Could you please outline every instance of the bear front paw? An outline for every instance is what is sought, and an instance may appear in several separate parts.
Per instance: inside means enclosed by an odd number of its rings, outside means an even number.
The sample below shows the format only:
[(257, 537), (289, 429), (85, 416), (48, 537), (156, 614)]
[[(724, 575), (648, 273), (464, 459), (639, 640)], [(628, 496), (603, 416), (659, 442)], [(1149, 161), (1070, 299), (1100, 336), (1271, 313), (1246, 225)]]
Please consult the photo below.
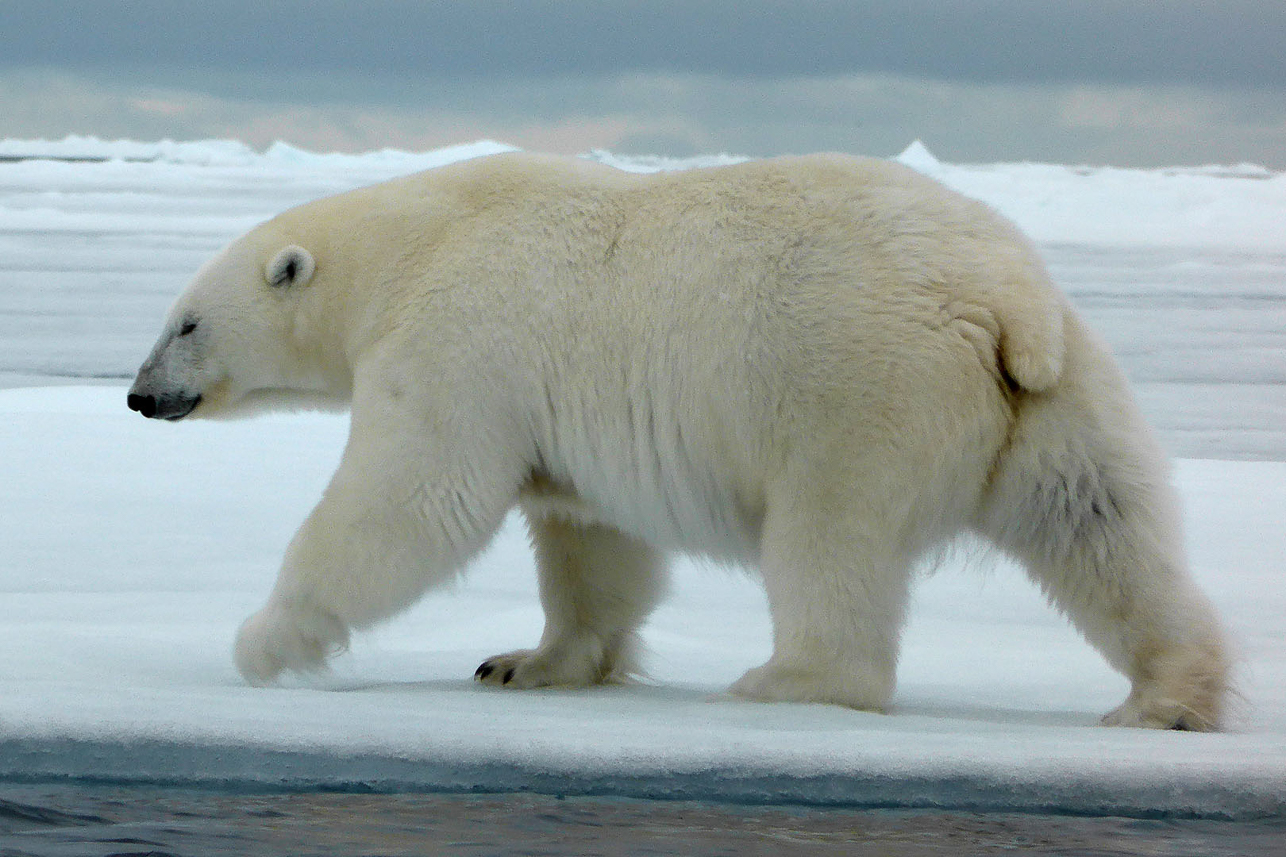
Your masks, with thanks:
[(263, 686), (270, 683), (285, 670), (304, 672), (317, 670), (323, 666), (327, 658), (347, 648), (349, 636), (347, 628), (339, 618), (328, 612), (271, 603), (247, 619), (238, 632), (235, 647), (235, 660), (238, 671), (250, 685)]
[(513, 683), (518, 674), (518, 667), (530, 660), (534, 650), (521, 650), (487, 659), (476, 669), (474, 679), (484, 684), (520, 687), (539, 686), (531, 683), (532, 677), (527, 675), (526, 669), (519, 683)]
[(579, 638), (559, 645), (545, 646), (532, 650), (519, 650), (487, 659), (475, 672), (475, 680), (487, 685), (518, 689), (553, 686), (558, 687), (581, 687), (621, 680), (624, 676), (617, 674), (618, 660), (609, 656), (594, 638)]

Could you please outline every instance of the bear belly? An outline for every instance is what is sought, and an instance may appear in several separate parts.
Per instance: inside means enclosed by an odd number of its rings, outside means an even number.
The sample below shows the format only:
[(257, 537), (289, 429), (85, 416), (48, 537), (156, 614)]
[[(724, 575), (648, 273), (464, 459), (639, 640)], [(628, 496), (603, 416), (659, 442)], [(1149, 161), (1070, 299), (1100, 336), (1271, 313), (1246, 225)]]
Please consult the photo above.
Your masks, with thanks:
[(584, 523), (610, 526), (659, 548), (700, 554), (727, 561), (752, 561), (757, 552), (761, 514), (755, 510), (758, 505), (734, 488), (731, 468), (720, 468), (679, 445), (621, 443), (616, 450), (605, 450), (601, 433), (574, 449), (542, 450), (541, 462), (522, 491), (522, 506), (527, 515), (556, 515)]

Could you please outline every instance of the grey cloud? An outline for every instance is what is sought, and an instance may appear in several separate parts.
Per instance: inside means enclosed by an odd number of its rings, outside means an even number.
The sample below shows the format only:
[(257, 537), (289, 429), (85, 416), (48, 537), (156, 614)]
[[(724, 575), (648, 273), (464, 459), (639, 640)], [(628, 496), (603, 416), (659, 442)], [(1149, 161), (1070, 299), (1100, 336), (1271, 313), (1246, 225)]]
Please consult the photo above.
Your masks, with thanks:
[(501, 77), (674, 73), (759, 77), (884, 73), (982, 83), (1093, 83), (1286, 87), (1286, 4), (1273, 0), (747, 0), (661, 0), (642, 4), (601, 0), (367, 0), (361, 4), (331, 0), (214, 0), (203, 4), (155, 0), (68, 0), (53, 2), (6, 1), (0, 33), (0, 63), (7, 67), (66, 67), (103, 74), (200, 74), (240, 71), (268, 98), (294, 73), (348, 71), (381, 78), (391, 94), (424, 78)]
[(1038, 160), (1137, 166), (1249, 161), (1286, 167), (1286, 3), (1278, 0), (668, 0), (635, 3), (609, 0), (213, 0), (197, 4), (170, 0), (0, 0), (0, 136), (237, 137), (260, 147), (280, 138), (312, 149), (423, 148), (487, 136), (530, 148), (580, 152), (595, 146), (663, 154), (721, 151), (758, 155), (830, 149), (890, 155), (920, 136), (944, 159), (960, 161)]
[[(1286, 102), (1271, 90), (1234, 93), (1198, 87), (1133, 87), (961, 83), (885, 75), (848, 75), (762, 79), (680, 74), (473, 80), (425, 79), (421, 97), (403, 103), (375, 105), (363, 100), (328, 102), (305, 96), (271, 102), (215, 96), (185, 89), (96, 84), (73, 76), (0, 72), (0, 136), (58, 137), (71, 133), (142, 139), (232, 137), (263, 147), (280, 138), (313, 150), (424, 149), (488, 136), (527, 148), (575, 153), (601, 146), (623, 152), (678, 155), (722, 151), (755, 156), (829, 149), (892, 156), (918, 136), (940, 157), (955, 162), (1036, 161), (1154, 167), (1182, 164), (1255, 162), (1277, 169), (1286, 168)], [(334, 74), (296, 81), (304, 92), (333, 88)]]

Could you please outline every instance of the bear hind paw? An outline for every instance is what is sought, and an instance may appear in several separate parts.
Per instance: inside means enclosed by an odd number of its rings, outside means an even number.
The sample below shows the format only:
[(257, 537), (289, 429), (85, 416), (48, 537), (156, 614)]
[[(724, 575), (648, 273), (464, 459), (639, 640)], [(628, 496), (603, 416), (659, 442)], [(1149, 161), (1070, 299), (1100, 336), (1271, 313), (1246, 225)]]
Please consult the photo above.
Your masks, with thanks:
[(1221, 727), (1218, 716), (1213, 713), (1203, 713), (1175, 699), (1156, 697), (1145, 699), (1132, 695), (1125, 703), (1102, 717), (1100, 723), (1105, 726), (1113, 726), (1201, 732), (1218, 731)]
[(864, 676), (847, 671), (789, 666), (771, 662), (750, 670), (732, 685), (729, 692), (734, 696), (754, 701), (834, 704), (874, 713), (887, 713), (893, 690), (892, 675)]

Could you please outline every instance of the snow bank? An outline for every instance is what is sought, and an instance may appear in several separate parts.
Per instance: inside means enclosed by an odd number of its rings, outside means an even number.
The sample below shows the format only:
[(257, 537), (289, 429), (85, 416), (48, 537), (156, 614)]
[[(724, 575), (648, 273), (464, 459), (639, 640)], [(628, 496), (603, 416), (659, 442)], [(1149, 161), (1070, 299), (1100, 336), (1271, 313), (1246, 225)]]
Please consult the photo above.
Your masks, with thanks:
[(723, 154), (678, 158), (659, 156), (617, 155), (605, 150), (597, 149), (583, 156), (626, 172), (641, 173), (649, 173), (726, 166), (746, 162), (749, 158), (742, 156)]
[[(1145, 170), (1029, 164), (954, 165), (941, 162), (917, 139), (897, 159), (1001, 210), (1039, 242), (1110, 246), (1211, 247), (1280, 251), (1286, 244), (1286, 175), (1252, 165)], [(53, 183), (96, 186), (105, 191), (144, 173), (159, 187), (205, 186), (225, 176), (257, 175), (278, 191), (275, 196), (265, 195), (256, 215), (260, 220), (288, 205), (316, 196), (460, 160), (514, 150), (511, 145), (487, 140), (421, 153), (386, 150), (362, 154), (314, 153), (278, 142), (261, 154), (236, 141), (156, 142), (106, 141), (91, 137), (71, 137), (61, 140), (0, 140), (0, 229), (17, 229), (25, 216), (28, 229), (58, 229), (57, 208), (51, 208), (48, 217), (36, 218), (9, 210), (2, 189), (49, 187)], [(649, 172), (731, 164), (746, 158), (727, 154), (684, 158), (622, 156), (597, 149), (584, 156), (627, 171)], [(92, 228), (82, 221), (68, 220), (64, 229)], [(221, 222), (216, 225), (233, 235), (237, 223)]]
[(122, 387), (0, 390), (0, 535), (5, 561), (1, 567), (0, 778), (85, 778), (248, 787), (507, 790), (869, 806), (934, 807), (1254, 818), (1286, 812), (1286, 592), (1280, 577), (1286, 463), (1180, 462), (1178, 477), (1187, 504), (1194, 569), (1222, 611), (1241, 650), (1243, 707), (1232, 733), (1207, 735), (1102, 729), (1097, 721), (1128, 689), (1011, 568), (955, 559), (918, 588), (906, 639), (896, 713), (884, 717), (825, 706), (751, 704), (726, 698), (721, 690), (769, 653), (770, 630), (762, 593), (747, 576), (679, 562), (674, 595), (645, 628), (654, 682), (636, 687), (515, 693), (476, 686), (469, 677), (485, 656), (533, 643), (542, 628), (532, 563), (521, 527), (511, 521), (461, 585), (431, 595), (403, 617), (358, 638), (328, 677), (271, 689), (249, 689), (236, 677), (228, 651), (236, 625), (266, 597), (287, 538), (321, 492), (344, 443), (346, 420), (322, 415), (274, 416), (246, 422), (157, 425), (127, 412)]
[(359, 154), (315, 153), (278, 141), (261, 154), (238, 140), (172, 141), (143, 142), (128, 140), (103, 140), (97, 137), (72, 135), (60, 140), (25, 140), (8, 138), (0, 141), (0, 161), (58, 161), (88, 163), (117, 162), (160, 163), (201, 167), (290, 166), (333, 169), (355, 168), (365, 170), (374, 165), (407, 171), (427, 169), (461, 160), (515, 150), (511, 145), (485, 140), (418, 153), (387, 149)]

